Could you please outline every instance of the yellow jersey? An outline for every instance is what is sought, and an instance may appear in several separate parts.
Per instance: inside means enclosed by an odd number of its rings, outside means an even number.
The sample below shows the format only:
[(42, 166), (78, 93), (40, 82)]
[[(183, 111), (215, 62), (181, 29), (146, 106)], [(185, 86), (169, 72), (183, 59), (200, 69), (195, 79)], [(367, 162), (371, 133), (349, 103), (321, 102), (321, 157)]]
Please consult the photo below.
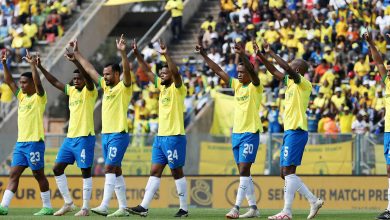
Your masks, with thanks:
[(0, 93), (1, 97), (0, 98), (0, 102), (7, 103), (11, 102), (12, 100), (12, 98), (13, 94), (11, 88), (6, 84), (4, 83), (0, 85)]
[(285, 85), (287, 86), (286, 90), (284, 118), (284, 129), (285, 131), (289, 130), (293, 130), (300, 129), (307, 131), (308, 128), (307, 123), (307, 118), (306, 111), (310, 100), (310, 96), (312, 88), (312, 84), (308, 80), (302, 76), (300, 76), (300, 82), (296, 83), (286, 75), (285, 78)]
[(128, 132), (127, 118), (127, 114), (128, 106), (132, 96), (132, 86), (126, 87), (122, 80), (116, 85), (112, 87), (111, 86), (107, 86), (103, 77), (99, 77), (99, 85), (103, 90), (102, 113), (102, 133), (113, 133)]
[(234, 114), (233, 129), (233, 133), (244, 133), (246, 132), (255, 133), (259, 131), (262, 133), (263, 129), (259, 114), (259, 110), (261, 102), (263, 90), (263, 86), (261, 84), (256, 86), (251, 83), (247, 85), (240, 83), (238, 79), (230, 78), (229, 86), (233, 89), (235, 93), (234, 98), (235, 108)]
[(164, 136), (183, 135), (185, 134), (184, 123), (184, 111), (185, 113), (184, 100), (187, 94), (187, 90), (183, 83), (178, 89), (173, 82), (170, 86), (161, 85), (161, 80), (156, 74), (155, 79), (155, 87), (160, 90), (159, 99), (159, 110), (158, 125), (159, 123), (158, 132), (158, 136)]
[(335, 105), (337, 109), (341, 110), (341, 108), (344, 103), (345, 106), (346, 102), (345, 96), (341, 95), (340, 99), (339, 97), (336, 96), (338, 95), (333, 95), (331, 99), (331, 102), (335, 104), (333, 105)]
[(97, 96), (98, 95), (97, 90), (95, 87), (92, 91), (88, 90), (86, 86), (80, 91), (73, 86), (67, 85), (65, 87), (65, 94), (69, 96), (69, 105), (70, 115), (68, 132), (67, 137), (70, 138), (80, 137), (84, 136), (95, 135), (94, 128), (94, 120), (93, 116), (94, 108)]
[(346, 114), (342, 113), (339, 115), (340, 131), (342, 133), (351, 133), (352, 131), (353, 114)]
[(385, 92), (385, 107), (386, 111), (385, 116), (385, 132), (390, 132), (390, 79), (386, 76), (386, 77), (384, 81), (386, 87)]
[(174, 1), (172, 0), (168, 0), (168, 1), (165, 7), (165, 10), (171, 10), (171, 13), (172, 17), (179, 17), (183, 15), (183, 4), (182, 0), (178, 0)]
[(19, 88), (16, 93), (17, 98), (19, 103), (18, 110), (18, 137), (17, 142), (32, 142), (43, 141), (44, 139), (43, 113), (44, 113), (47, 101), (47, 97), (46, 93), (42, 96), (40, 96), (36, 93), (30, 96), (23, 93)]

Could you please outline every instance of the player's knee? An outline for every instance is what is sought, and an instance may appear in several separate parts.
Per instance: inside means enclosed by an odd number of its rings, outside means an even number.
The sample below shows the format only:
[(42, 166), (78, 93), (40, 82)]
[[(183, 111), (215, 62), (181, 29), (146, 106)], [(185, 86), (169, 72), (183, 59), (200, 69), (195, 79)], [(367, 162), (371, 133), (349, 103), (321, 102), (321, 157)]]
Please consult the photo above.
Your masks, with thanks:
[(92, 176), (91, 173), (91, 168), (82, 168), (81, 170), (83, 179), (86, 179), (91, 177)]
[(150, 176), (152, 176), (156, 177), (161, 178), (162, 172), (160, 170), (156, 169), (151, 169), (150, 174)]
[(44, 179), (45, 177), (44, 173), (39, 171), (34, 171), (32, 172), (35, 179), (38, 180)]
[(54, 166), (53, 168), (53, 172), (55, 176), (59, 176), (64, 174), (64, 169), (62, 169), (62, 168), (58, 166)]
[(116, 167), (112, 166), (105, 166), (105, 171), (106, 175), (108, 173), (116, 173)]
[(180, 179), (184, 177), (184, 173), (183, 172), (182, 167), (174, 169), (171, 170), (173, 178), (177, 180), (178, 179)]
[(10, 181), (10, 182), (14, 182), (18, 180), (20, 178), (21, 174), (18, 172), (11, 172), (9, 177)]

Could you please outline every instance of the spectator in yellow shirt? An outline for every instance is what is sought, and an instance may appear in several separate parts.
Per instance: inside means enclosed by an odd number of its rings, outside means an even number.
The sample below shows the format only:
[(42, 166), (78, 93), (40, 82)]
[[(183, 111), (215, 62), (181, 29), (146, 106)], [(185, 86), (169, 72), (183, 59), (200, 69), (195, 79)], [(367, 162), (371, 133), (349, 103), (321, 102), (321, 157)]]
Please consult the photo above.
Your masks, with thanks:
[(270, 44), (272, 44), (277, 41), (280, 37), (280, 33), (279, 32), (275, 30), (274, 26), (274, 22), (269, 22), (269, 26), (270, 30), (266, 31), (264, 35), (264, 39)]
[(334, 53), (330, 47), (328, 46), (327, 45), (324, 49), (325, 53), (323, 56), (323, 60), (324, 58), (328, 63), (333, 64), (335, 63), (335, 57)]
[(345, 17), (341, 16), (340, 19), (341, 20), (337, 23), (335, 28), (336, 30), (337, 37), (339, 36), (343, 36), (345, 37), (347, 33), (348, 27), (347, 23), (345, 21)]
[(212, 30), (215, 30), (216, 24), (215, 20), (214, 22), (213, 20), (213, 16), (211, 15), (209, 15), (206, 21), (204, 21), (201, 25), (201, 29), (205, 31), (207, 31), (209, 26), (213, 27), (212, 28)]
[(378, 89), (377, 90), (377, 95), (374, 99), (371, 106), (372, 108), (379, 112), (379, 111), (383, 111), (385, 107), (385, 99), (384, 99), (382, 90), (380, 88)]
[(365, 57), (364, 55), (359, 55), (359, 58), (358, 62), (356, 62), (354, 66), (354, 70), (358, 76), (362, 77), (366, 75), (370, 70), (370, 68), (368, 62), (366, 62)]
[(29, 17), (27, 18), (27, 22), (23, 27), (23, 32), (27, 35), (25, 36), (29, 37), (32, 42), (33, 43), (36, 36), (38, 32), (38, 26), (34, 23), (31, 22), (31, 18)]
[(283, 5), (283, 0), (269, 0), (269, 8), (275, 8), (280, 9)]
[(319, 94), (314, 100), (313, 105), (316, 107), (314, 108), (323, 109), (328, 105), (328, 99), (324, 96), (324, 92), (320, 89)]
[(11, 89), (7, 84), (3, 83), (1, 83), (0, 86), (0, 121), (4, 119), (9, 111), (12, 103), (13, 93)]
[(171, 28), (174, 40), (178, 40), (182, 31), (182, 21), (183, 9), (184, 9), (182, 0), (168, 0), (164, 10), (171, 11), (172, 21)]
[(379, 52), (383, 54), (386, 54), (387, 49), (386, 46), (387, 46), (386, 42), (384, 38), (381, 34), (378, 34), (376, 38), (375, 44)]
[(347, 133), (351, 133), (352, 131), (352, 127), (353, 117), (354, 117), (349, 108), (350, 107), (345, 106), (344, 108), (343, 106), (343, 111), (340, 111), (338, 115), (340, 130), (340, 132), (344, 134)]
[(342, 94), (342, 89), (339, 87), (338, 86), (335, 90), (335, 92), (336, 94), (332, 96), (331, 101), (338, 110), (342, 110), (342, 108), (346, 103), (345, 95), (344, 97)]

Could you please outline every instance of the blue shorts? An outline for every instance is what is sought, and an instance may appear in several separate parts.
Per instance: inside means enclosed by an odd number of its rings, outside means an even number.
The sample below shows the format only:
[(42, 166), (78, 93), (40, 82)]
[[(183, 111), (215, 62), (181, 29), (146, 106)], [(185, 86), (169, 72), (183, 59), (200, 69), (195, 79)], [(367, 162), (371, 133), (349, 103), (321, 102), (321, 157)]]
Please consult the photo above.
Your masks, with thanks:
[(390, 165), (390, 151), (389, 153), (390, 147), (390, 132), (385, 132), (384, 135), (384, 155), (386, 160), (386, 164), (389, 165)]
[(242, 163), (254, 163), (256, 158), (257, 153), (260, 141), (259, 133), (251, 133), (248, 132), (244, 133), (233, 133), (232, 136), (232, 141), (233, 153), (235, 161), (237, 164)]
[(307, 143), (308, 139), (308, 132), (303, 130), (288, 130), (284, 132), (283, 143), (280, 153), (280, 167), (284, 167), (292, 165), (297, 166), (301, 165), (302, 158), (306, 143)]
[(44, 159), (45, 145), (43, 141), (38, 141), (40, 142), (17, 142), (15, 145), (13, 153), (12, 163), (11, 165), (12, 167), (17, 166), (30, 167), (32, 171), (33, 170), (39, 170), (43, 168), (44, 168)]
[(154, 140), (152, 152), (152, 164), (160, 164), (164, 165), (168, 164), (171, 169), (182, 167), (185, 165), (186, 149), (186, 135), (176, 135), (174, 136), (156, 136)]
[(108, 134), (102, 134), (102, 146), (103, 156), (105, 161), (105, 165), (118, 166), (120, 167), (125, 153), (130, 141), (130, 138), (128, 133), (112, 133)]
[(95, 136), (86, 136), (82, 137), (70, 138), (65, 138), (65, 139), (57, 154), (56, 163), (60, 163), (73, 164), (76, 160), (78, 168), (89, 168), (93, 165), (94, 154), (95, 140), (96, 140)]

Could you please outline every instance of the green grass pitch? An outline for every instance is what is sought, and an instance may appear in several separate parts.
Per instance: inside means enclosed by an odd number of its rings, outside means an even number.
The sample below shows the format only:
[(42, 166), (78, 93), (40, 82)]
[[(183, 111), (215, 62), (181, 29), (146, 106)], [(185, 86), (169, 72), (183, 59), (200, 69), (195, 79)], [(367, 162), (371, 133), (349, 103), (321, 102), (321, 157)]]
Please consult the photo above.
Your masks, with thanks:
[[(314, 219), (323, 220), (356, 220), (375, 219), (375, 218), (381, 210), (380, 211), (366, 210), (333, 211), (324, 209), (320, 211), (319, 215)], [(101, 219), (105, 219), (107, 218), (92, 214), (91, 216), (84, 218), (75, 218), (70, 212), (68, 215), (59, 217), (51, 216), (37, 217), (31, 215), (40, 209), (33, 209), (29, 208), (21, 209), (14, 209), (10, 208), (8, 216), (0, 216), (0, 219), (18, 219), (23, 220), (32, 219), (36, 220), (45, 219), (56, 219), (60, 220), (77, 219), (92, 219), (96, 220)], [(225, 214), (230, 210), (224, 209), (213, 209), (192, 208), (190, 211), (190, 216), (186, 219), (225, 219)], [(133, 215), (128, 218), (126, 217), (122, 219), (145, 219), (143, 220), (156, 219), (162, 220), (169, 219), (176, 219), (172, 217), (178, 209), (170, 208), (164, 209), (149, 209), (149, 216), (145, 218)], [(309, 210), (294, 210), (293, 220), (301, 220), (306, 219)], [(266, 219), (270, 215), (276, 214), (277, 210), (261, 210), (261, 217), (258, 219)], [(241, 212), (245, 212), (247, 210), (243, 208)]]

